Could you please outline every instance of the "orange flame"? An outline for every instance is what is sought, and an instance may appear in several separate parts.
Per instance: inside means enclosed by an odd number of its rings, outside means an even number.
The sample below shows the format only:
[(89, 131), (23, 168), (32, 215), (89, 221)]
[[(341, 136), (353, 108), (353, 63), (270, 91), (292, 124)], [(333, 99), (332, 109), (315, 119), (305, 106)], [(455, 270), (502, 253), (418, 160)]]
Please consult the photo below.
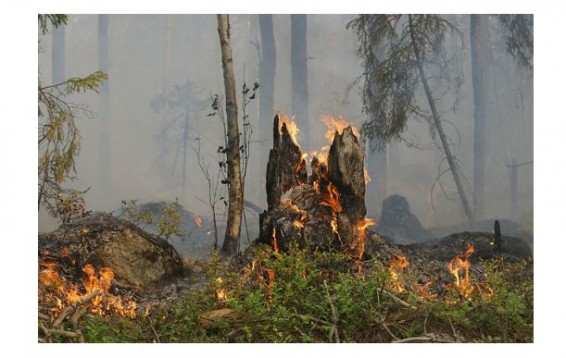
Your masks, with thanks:
[(331, 208), (335, 212), (341, 212), (342, 208), (340, 202), (340, 194), (337, 189), (335, 185), (329, 182), (327, 186), (328, 193), (321, 193), (321, 205), (327, 206)]
[(367, 233), (367, 227), (375, 225), (375, 221), (370, 218), (364, 218), (360, 220), (355, 224), (355, 230), (356, 240), (353, 242), (351, 247), (352, 249), (358, 246), (358, 260), (362, 259), (365, 248), (365, 240)]
[(285, 123), (288, 131), (293, 142), (295, 145), (299, 146), (297, 138), (300, 131), (295, 121), (295, 117), (290, 117), (285, 114), (279, 115), (281, 127), (283, 123)]
[[(469, 273), (470, 263), (468, 259), (470, 255), (474, 253), (474, 249), (473, 245), (468, 245), (466, 250), (463, 254), (455, 256), (447, 265), (450, 272), (455, 278), (455, 284), (457, 289), (461, 296), (467, 299), (472, 294), (474, 287), (470, 284)], [(459, 271), (464, 270), (464, 278), (461, 280)]]
[(364, 180), (366, 185), (371, 182), (371, 177), (370, 177), (368, 172), (367, 169), (364, 168)]
[(341, 135), (346, 127), (351, 126), (354, 134), (356, 137), (360, 138), (360, 132), (353, 123), (341, 117), (335, 118), (329, 115), (322, 115), (320, 120), (327, 125), (328, 129), (325, 135), (330, 144), (334, 139), (336, 132)]
[(220, 301), (226, 301), (228, 297), (226, 291), (222, 286), (223, 281), (221, 277), (217, 277), (215, 281), (216, 281), (216, 287), (217, 285), (215, 292), (216, 298)]
[(388, 263), (388, 267), (391, 280), (393, 284), (393, 291), (400, 293), (405, 291), (403, 284), (402, 274), (404, 270), (408, 265), (408, 261), (406, 257), (397, 255), (390, 259)]
[[(52, 310), (56, 312), (60, 312), (67, 306), (80, 301), (84, 297), (96, 290), (100, 292), (88, 302), (90, 312), (104, 316), (110, 313), (115, 312), (121, 315), (133, 318), (136, 317), (136, 313), (137, 303), (133, 301), (123, 302), (121, 298), (108, 293), (114, 277), (113, 271), (109, 268), (105, 267), (101, 268), (97, 274), (93, 266), (89, 264), (85, 265), (82, 271), (87, 277), (82, 281), (82, 289), (61, 277), (57, 271), (57, 263), (49, 262), (40, 262), (40, 266), (46, 268), (39, 272), (39, 296), (40, 301), (54, 306)], [(56, 290), (60, 296), (50, 293), (50, 288)]]
[(298, 220), (294, 220), (293, 225), (295, 227), (301, 229), (299, 228), (304, 228), (304, 224), (300, 221)]
[(277, 228), (273, 227), (272, 234), (272, 244), (273, 248), (276, 253), (279, 253), (279, 250), (277, 242), (276, 233), (276, 229)]

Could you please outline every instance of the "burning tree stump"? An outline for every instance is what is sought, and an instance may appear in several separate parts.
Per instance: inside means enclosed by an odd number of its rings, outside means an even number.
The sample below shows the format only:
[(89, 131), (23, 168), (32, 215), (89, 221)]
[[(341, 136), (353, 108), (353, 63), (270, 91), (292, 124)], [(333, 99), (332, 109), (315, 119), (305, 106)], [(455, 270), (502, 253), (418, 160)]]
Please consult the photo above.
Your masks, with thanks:
[(315, 156), (310, 162), (312, 173), (308, 175), (306, 165), (306, 153), (302, 153), (288, 128), (295, 124), (280, 120), (279, 116), (275, 116), (273, 128), (273, 146), (267, 166), (266, 185), (269, 210), (260, 215), (260, 235), (259, 242), (271, 245), (276, 250), (285, 249), (289, 241), (296, 241), (302, 245), (315, 246), (322, 249), (331, 247), (350, 248), (358, 247), (358, 251), (363, 252), (363, 240), (365, 236), (365, 230), (370, 221), (366, 220), (364, 165), (364, 150), (360, 145), (351, 127), (346, 127), (342, 132), (336, 131), (327, 159)]

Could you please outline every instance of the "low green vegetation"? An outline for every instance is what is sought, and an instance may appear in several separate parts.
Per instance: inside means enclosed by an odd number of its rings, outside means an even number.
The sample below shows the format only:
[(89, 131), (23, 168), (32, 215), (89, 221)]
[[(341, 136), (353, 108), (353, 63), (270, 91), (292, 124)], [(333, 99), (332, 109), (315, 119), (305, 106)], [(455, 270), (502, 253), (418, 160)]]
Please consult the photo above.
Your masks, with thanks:
[[(533, 292), (532, 275), (527, 274), (526, 263), (502, 264), (498, 262), (483, 262), (487, 277), (485, 284), (493, 289), (494, 295), (472, 295), (470, 299), (462, 299), (454, 289), (441, 298), (422, 299), (410, 290), (394, 294), (388, 269), (378, 262), (367, 263), (363, 274), (358, 273), (354, 263), (347, 257), (339, 253), (310, 253), (293, 246), (287, 254), (277, 254), (268, 248), (257, 248), (254, 260), (238, 274), (222, 259), (216, 256), (209, 262), (206, 283), (198, 288), (191, 288), (179, 299), (150, 310), (147, 316), (141, 315), (134, 319), (115, 316), (109, 317), (89, 316), (80, 322), (85, 342), (368, 342), (414, 341), (419, 342), (533, 342)], [(411, 287), (411, 279), (406, 277), (405, 287)]]

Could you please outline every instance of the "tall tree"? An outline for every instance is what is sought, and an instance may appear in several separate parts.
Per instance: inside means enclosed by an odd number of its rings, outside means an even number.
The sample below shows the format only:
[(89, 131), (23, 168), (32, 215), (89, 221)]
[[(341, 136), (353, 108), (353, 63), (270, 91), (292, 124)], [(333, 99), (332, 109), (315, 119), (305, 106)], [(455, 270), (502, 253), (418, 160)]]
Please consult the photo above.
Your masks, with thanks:
[[(409, 115), (417, 115), (429, 121), (433, 136), (439, 135), (440, 145), (451, 172), (463, 207), (469, 222), (473, 222), (474, 218), (459, 174), (456, 160), (450, 148), (429, 82), (430, 78), (427, 74), (430, 65), (437, 64), (440, 70), (447, 65), (443, 49), (443, 42), (446, 30), (458, 31), (453, 25), (439, 15), (361, 15), (347, 25), (356, 31), (359, 41), (358, 54), (364, 61), (365, 72), (363, 77), (366, 84), (363, 88), (363, 98), (364, 110), (371, 118), (362, 125), (363, 136), (368, 139), (380, 139), (382, 144), (399, 137), (405, 129)], [(419, 107), (415, 97), (417, 89), (424, 90), (429, 110), (429, 115)], [(373, 53), (372, 48), (385, 46), (386, 50), (383, 58), (378, 60), (366, 57), (368, 53)], [(380, 84), (379, 93), (376, 97), (370, 90), (369, 84), (374, 81)]]
[(274, 113), (274, 93), (276, 60), (276, 51), (274, 35), (272, 15), (262, 14), (259, 17), (259, 21), (261, 41), (261, 59), (259, 71), (259, 80), (261, 87), (259, 94), (259, 104), (260, 108), (259, 119), (259, 125), (260, 139), (262, 143), (260, 157), (261, 163), (260, 168), (263, 168), (262, 176), (265, 176), (265, 168), (263, 163), (267, 163), (268, 144), (268, 140), (271, 136), (272, 120)]
[(305, 148), (310, 148), (308, 108), (308, 89), (307, 66), (307, 15), (302, 14), (300, 15), (291, 15), (291, 63), (292, 97), (292, 112), (300, 126), (302, 133), (302, 138)]
[(243, 206), (243, 189), (241, 181), (239, 133), (238, 124), (238, 109), (237, 105), (235, 80), (233, 67), (232, 50), (230, 36), (229, 15), (217, 15), (218, 29), (221, 51), (224, 82), (226, 98), (227, 140), (228, 145), (227, 152), (228, 192), (229, 197), (227, 225), (224, 241), (220, 252), (225, 255), (231, 255), (237, 252), (238, 239), (240, 234)]
[(478, 219), (483, 217), (485, 190), (485, 147), (486, 125), (486, 115), (487, 103), (486, 98), (488, 86), (488, 67), (490, 63), (488, 23), (489, 20), (488, 15), (470, 15), (470, 22), (471, 57), (472, 67), (472, 78), (474, 105), (474, 175), (473, 198), (474, 217)]
[[(110, 130), (109, 107), (109, 93), (108, 80), (101, 85), (99, 101), (99, 168), (98, 172), (99, 176), (100, 192), (99, 198), (103, 201), (99, 204), (106, 203), (107, 196), (110, 186), (109, 180), (110, 172)], [(98, 57), (99, 69), (108, 74), (109, 61), (108, 60), (108, 26), (109, 15), (101, 15), (98, 15)]]

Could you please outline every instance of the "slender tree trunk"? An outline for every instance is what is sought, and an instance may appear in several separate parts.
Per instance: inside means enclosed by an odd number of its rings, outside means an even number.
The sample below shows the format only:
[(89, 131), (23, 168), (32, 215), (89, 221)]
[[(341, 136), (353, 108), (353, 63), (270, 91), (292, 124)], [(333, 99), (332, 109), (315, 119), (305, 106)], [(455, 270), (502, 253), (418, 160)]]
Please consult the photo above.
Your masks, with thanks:
[(291, 52), (292, 96), (292, 113), (296, 118), (302, 133), (302, 139), (303, 147), (307, 149), (310, 148), (309, 122), (308, 111), (308, 92), (307, 69), (307, 15), (291, 15)]
[[(99, 179), (100, 187), (99, 204), (104, 205), (107, 200), (110, 186), (109, 182), (110, 168), (110, 131), (109, 108), (109, 81), (105, 81), (100, 85), (99, 106), (99, 113), (98, 117), (100, 125), (99, 130)], [(109, 69), (108, 52), (108, 23), (109, 15), (98, 15), (98, 38), (99, 42), (98, 55), (99, 69), (107, 74)]]
[(484, 211), (485, 185), (485, 145), (486, 123), (486, 113), (487, 103), (486, 99), (487, 89), (487, 74), (486, 67), (489, 66), (488, 25), (488, 15), (470, 15), (470, 32), (471, 48), (472, 78), (474, 101), (474, 191), (473, 195), (474, 203), (474, 216), (478, 219), (483, 217)]
[(185, 192), (186, 188), (187, 170), (187, 165), (188, 143), (188, 138), (189, 116), (189, 111), (187, 107), (187, 109), (184, 123), (183, 146), (183, 152), (182, 175), (182, 193), (181, 191), (182, 202), (185, 203)]
[(233, 68), (232, 51), (230, 38), (229, 21), (228, 15), (217, 15), (219, 36), (221, 49), (224, 81), (226, 96), (227, 132), (228, 142), (227, 163), (229, 186), (228, 190), (229, 194), (228, 215), (226, 231), (224, 241), (220, 252), (226, 255), (234, 254), (237, 250), (237, 245), (241, 224), (243, 205), (243, 189), (241, 183), (238, 118), (238, 112), (236, 94), (235, 80)]
[(474, 217), (469, 205), (457, 168), (454, 158), (448, 145), (447, 139), (440, 120), (440, 116), (437, 110), (424, 70), (421, 54), (416, 43), (414, 30), (412, 20), (412, 15), (409, 15), (409, 23), (411, 36), (411, 40), (419, 73), (431, 110), (435, 126), (438, 132), (442, 145), (459, 194), (464, 210), (470, 224), (473, 225)]
[(265, 165), (267, 164), (271, 134), (272, 122), (274, 115), (274, 89), (276, 62), (276, 51), (274, 35), (272, 15), (263, 15), (258, 15), (259, 19), (261, 42), (261, 60), (259, 68), (259, 80), (260, 84), (259, 95), (259, 139), (261, 143), (260, 148), (260, 178), (265, 179)]

